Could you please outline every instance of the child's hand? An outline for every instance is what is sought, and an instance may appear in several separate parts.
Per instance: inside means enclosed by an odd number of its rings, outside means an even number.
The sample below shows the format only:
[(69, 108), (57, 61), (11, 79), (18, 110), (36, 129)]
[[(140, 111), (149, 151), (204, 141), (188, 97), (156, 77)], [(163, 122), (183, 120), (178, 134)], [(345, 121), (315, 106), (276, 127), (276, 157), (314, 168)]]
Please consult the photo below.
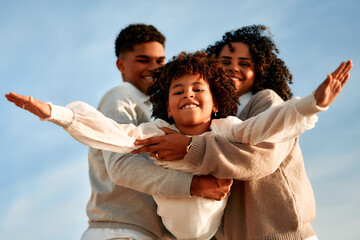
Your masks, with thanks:
[(5, 94), (5, 98), (6, 97), (8, 101), (12, 102), (17, 106), (26, 110), (41, 118), (46, 118), (51, 116), (51, 109), (50, 105), (34, 98), (25, 96), (11, 92), (9, 94)]
[(331, 74), (328, 74), (328, 75), (325, 81), (316, 89), (315, 93), (315, 97), (317, 106), (322, 107), (328, 107), (335, 99), (341, 91), (343, 87), (349, 78), (350, 74), (351, 73), (349, 73), (352, 67), (352, 61), (350, 60), (345, 63), (346, 62), (342, 62), (338, 68)]

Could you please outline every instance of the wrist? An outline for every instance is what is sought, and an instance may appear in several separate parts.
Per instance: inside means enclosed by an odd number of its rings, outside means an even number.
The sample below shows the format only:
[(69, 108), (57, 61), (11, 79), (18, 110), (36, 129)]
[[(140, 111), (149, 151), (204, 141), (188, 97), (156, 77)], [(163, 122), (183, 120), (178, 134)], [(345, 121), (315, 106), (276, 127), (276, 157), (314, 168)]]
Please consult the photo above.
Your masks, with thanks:
[(200, 180), (198, 176), (194, 175), (192, 179), (191, 185), (190, 188), (190, 195), (193, 196), (197, 194), (198, 187), (199, 183), (199, 179)]

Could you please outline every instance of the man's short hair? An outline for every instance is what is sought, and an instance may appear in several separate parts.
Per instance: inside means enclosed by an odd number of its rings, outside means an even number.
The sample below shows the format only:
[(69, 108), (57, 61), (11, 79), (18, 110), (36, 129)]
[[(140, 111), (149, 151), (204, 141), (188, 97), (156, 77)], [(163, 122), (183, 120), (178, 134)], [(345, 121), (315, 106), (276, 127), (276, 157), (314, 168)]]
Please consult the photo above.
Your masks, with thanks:
[(118, 35), (115, 42), (115, 53), (117, 58), (119, 55), (133, 50), (134, 45), (143, 43), (157, 41), (165, 47), (165, 43), (166, 39), (164, 35), (157, 30), (153, 25), (139, 24), (131, 24), (122, 30)]

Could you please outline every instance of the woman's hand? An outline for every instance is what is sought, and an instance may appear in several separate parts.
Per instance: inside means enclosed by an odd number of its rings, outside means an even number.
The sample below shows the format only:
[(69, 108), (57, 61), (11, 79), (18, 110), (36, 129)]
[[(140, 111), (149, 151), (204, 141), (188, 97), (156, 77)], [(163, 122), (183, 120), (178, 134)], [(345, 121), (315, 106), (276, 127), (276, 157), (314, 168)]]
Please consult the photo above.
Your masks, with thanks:
[(322, 107), (328, 107), (336, 98), (341, 91), (343, 87), (346, 83), (350, 76), (350, 71), (352, 67), (352, 61), (350, 60), (345, 63), (346, 62), (342, 62), (338, 68), (331, 74), (328, 74), (328, 75), (325, 81), (316, 89), (315, 93), (315, 97), (317, 106)]
[(46, 103), (32, 97), (25, 96), (11, 92), (9, 94), (5, 94), (5, 98), (6, 97), (8, 101), (12, 102), (17, 106), (26, 110), (41, 118), (46, 118), (51, 116), (51, 109), (50, 105)]
[(216, 178), (211, 175), (202, 175), (198, 176), (194, 176), (191, 184), (190, 193), (193, 195), (210, 199), (217, 200), (221, 200), (225, 198), (228, 194), (230, 191), (233, 180), (231, 179), (220, 179)]
[(166, 135), (163, 136), (153, 137), (146, 139), (140, 140), (136, 140), (134, 144), (137, 145), (146, 145), (130, 153), (134, 154), (148, 152), (150, 157), (154, 157), (161, 161), (170, 161), (183, 159), (187, 152), (187, 147), (192, 139), (176, 131), (172, 130), (168, 128), (160, 128)]

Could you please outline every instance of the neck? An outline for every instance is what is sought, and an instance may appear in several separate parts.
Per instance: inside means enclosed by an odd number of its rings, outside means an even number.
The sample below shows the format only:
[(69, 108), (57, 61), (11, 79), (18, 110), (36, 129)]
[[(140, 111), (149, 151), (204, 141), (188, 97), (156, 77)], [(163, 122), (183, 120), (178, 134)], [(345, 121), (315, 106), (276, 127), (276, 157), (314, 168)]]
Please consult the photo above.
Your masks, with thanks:
[(205, 122), (207, 123), (196, 124), (198, 125), (187, 126), (181, 125), (183, 126), (179, 126), (175, 123), (176, 128), (180, 131), (180, 133), (184, 134), (185, 135), (189, 135), (191, 136), (204, 134), (202, 133), (209, 131), (210, 126), (210, 122)]

